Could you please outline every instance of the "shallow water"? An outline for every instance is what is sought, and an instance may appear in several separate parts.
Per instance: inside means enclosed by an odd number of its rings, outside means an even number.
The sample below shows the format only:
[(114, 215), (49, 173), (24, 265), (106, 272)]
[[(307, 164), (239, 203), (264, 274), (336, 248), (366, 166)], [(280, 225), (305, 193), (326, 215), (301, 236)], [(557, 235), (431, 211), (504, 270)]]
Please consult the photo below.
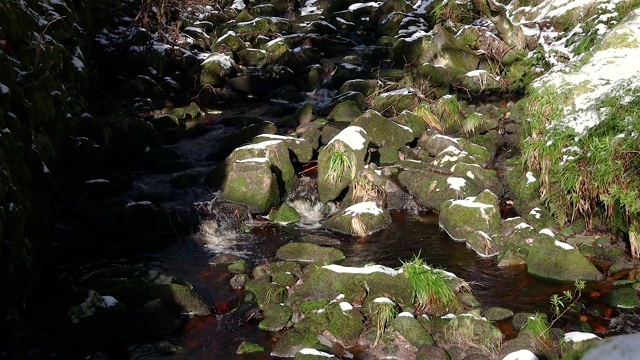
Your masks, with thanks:
[[(233, 310), (242, 297), (244, 292), (230, 290), (228, 284), (231, 277), (226, 271), (226, 265), (210, 264), (215, 255), (225, 252), (239, 254), (254, 264), (265, 261), (277, 261), (274, 257), (276, 250), (288, 241), (295, 241), (304, 234), (311, 233), (329, 235), (340, 238), (341, 243), (338, 247), (344, 251), (346, 259), (340, 264), (354, 266), (376, 263), (396, 268), (401, 266), (403, 260), (407, 260), (418, 254), (429, 264), (452, 272), (471, 283), (474, 295), (485, 309), (494, 306), (506, 307), (516, 312), (550, 312), (549, 296), (571, 288), (571, 284), (561, 284), (544, 281), (529, 276), (523, 266), (500, 268), (495, 266), (494, 259), (481, 258), (463, 243), (453, 241), (439, 227), (436, 214), (411, 215), (397, 212), (393, 214), (393, 223), (386, 229), (365, 238), (358, 238), (333, 234), (324, 231), (301, 228), (273, 226), (266, 222), (255, 224), (250, 233), (219, 239), (214, 250), (207, 248), (201, 239), (184, 239), (162, 253), (149, 257), (144, 261), (152, 268), (170, 273), (191, 282), (207, 302), (213, 304), (217, 315), (206, 318), (192, 318), (187, 321), (179, 336), (171, 340), (184, 346), (189, 358), (200, 359), (236, 359), (235, 350), (242, 341), (248, 340), (270, 348), (277, 339), (278, 335), (257, 330), (257, 320), (247, 320), (244, 310)], [(581, 320), (587, 320), (598, 335), (606, 335), (609, 325), (609, 319), (618, 314), (603, 305), (603, 294), (610, 290), (609, 280), (588, 286), (581, 300), (591, 309), (563, 320), (567, 328), (575, 329)], [(508, 338), (515, 336), (515, 332), (507, 322), (498, 324)], [(254, 358), (269, 358), (265, 354)]]

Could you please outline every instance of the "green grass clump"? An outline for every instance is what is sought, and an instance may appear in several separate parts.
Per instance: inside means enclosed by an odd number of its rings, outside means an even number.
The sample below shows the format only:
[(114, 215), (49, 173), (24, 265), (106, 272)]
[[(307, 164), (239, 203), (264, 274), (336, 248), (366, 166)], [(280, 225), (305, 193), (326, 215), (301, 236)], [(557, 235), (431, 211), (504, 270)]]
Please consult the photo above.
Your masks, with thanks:
[(447, 283), (449, 276), (442, 269), (435, 269), (425, 264), (418, 254), (408, 261), (403, 263), (402, 268), (407, 275), (413, 291), (414, 305), (417, 313), (439, 316), (444, 314), (450, 311), (454, 311), (460, 308), (456, 293)]
[(376, 298), (370, 305), (372, 311), (372, 318), (375, 320), (376, 336), (374, 347), (382, 337), (386, 329), (397, 314), (397, 308), (394, 302), (387, 298)]
[(329, 164), (329, 168), (325, 177), (325, 179), (329, 179), (330, 182), (334, 183), (340, 180), (343, 176), (348, 175), (352, 180), (355, 176), (355, 168), (352, 162), (347, 155), (343, 150), (336, 150), (331, 154), (331, 158)]
[(550, 340), (548, 331), (550, 327), (547, 319), (546, 315), (537, 312), (529, 317), (523, 325), (521, 331), (524, 330), (530, 331), (533, 335), (541, 340), (544, 344), (549, 344)]

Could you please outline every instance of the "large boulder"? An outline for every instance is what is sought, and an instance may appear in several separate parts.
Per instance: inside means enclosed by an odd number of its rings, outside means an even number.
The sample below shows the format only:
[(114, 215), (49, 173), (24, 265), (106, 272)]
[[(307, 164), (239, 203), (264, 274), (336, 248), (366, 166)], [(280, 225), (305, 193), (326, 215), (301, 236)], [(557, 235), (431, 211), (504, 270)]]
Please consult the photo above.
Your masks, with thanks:
[(223, 184), (223, 189), (220, 195), (221, 199), (237, 202), (246, 206), (251, 212), (260, 213), (267, 211), (273, 206), (277, 205), (280, 199), (280, 193), (278, 189), (278, 182), (275, 175), (272, 171), (270, 161), (266, 158), (251, 158), (232, 162), (228, 167), (228, 172)]
[(277, 139), (264, 141), (236, 148), (226, 161), (229, 163), (256, 158), (267, 158), (271, 166), (271, 170), (275, 175), (278, 182), (278, 186), (281, 195), (295, 187), (296, 174), (289, 156), (289, 148), (284, 140)]
[(326, 220), (324, 224), (327, 228), (338, 232), (351, 235), (362, 236), (368, 235), (383, 229), (387, 227), (391, 222), (391, 217), (388, 211), (380, 207), (376, 202), (369, 201), (352, 205), (345, 209), (336, 213)]
[(464, 240), (477, 231), (481, 231), (487, 234), (491, 235), (500, 233), (500, 210), (497, 196), (486, 189), (476, 197), (470, 197), (463, 200), (448, 200), (444, 202), (440, 208), (440, 214), (439, 219), (440, 225), (454, 240)]
[(202, 63), (199, 80), (201, 85), (212, 85), (214, 86), (220, 84), (225, 78), (237, 74), (236, 70), (237, 66), (233, 60), (227, 55), (219, 53), (209, 55)]
[(332, 263), (344, 259), (344, 254), (339, 249), (321, 246), (315, 244), (302, 242), (293, 242), (285, 245), (278, 249), (275, 256), (281, 260), (290, 261), (324, 263)]
[[(426, 208), (435, 209), (440, 209), (444, 202), (451, 199), (464, 199), (464, 198), (477, 195), (480, 191), (475, 184), (461, 177), (448, 176), (438, 172), (431, 171), (425, 163), (413, 163), (417, 171), (403, 171), (398, 175), (398, 179), (401, 184), (406, 187), (410, 194), (415, 197), (418, 203)], [(417, 165), (421, 165), (425, 169), (420, 169)]]
[(604, 275), (580, 253), (578, 249), (568, 244), (558, 241), (543, 230), (543, 232), (536, 237), (529, 251), (527, 258), (527, 271), (531, 274), (538, 277), (560, 281), (573, 281), (577, 280), (596, 281), (604, 279)]
[(363, 128), (354, 126), (349, 126), (343, 130), (328, 143), (320, 152), (318, 158), (318, 190), (321, 202), (326, 202), (337, 198), (341, 193), (352, 181), (355, 177), (364, 167), (364, 161), (368, 151), (369, 137)]
[(404, 146), (413, 140), (415, 136), (412, 130), (408, 127), (397, 123), (383, 116), (379, 113), (372, 110), (368, 110), (354, 121), (352, 125), (362, 127), (371, 138), (371, 142), (375, 145), (380, 147), (384, 146), (398, 149)]
[(417, 94), (415, 94), (416, 90), (408, 88), (403, 88), (386, 92), (385, 92), (373, 97), (371, 100), (371, 108), (385, 115), (392, 116), (401, 112), (414, 108), (417, 100)]
[(306, 163), (312, 160), (313, 154), (313, 150), (312, 143), (303, 138), (297, 138), (290, 136), (285, 136), (270, 134), (261, 134), (253, 139), (253, 143), (259, 143), (272, 140), (280, 140), (284, 142), (289, 150), (293, 155), (292, 159), (300, 163)]

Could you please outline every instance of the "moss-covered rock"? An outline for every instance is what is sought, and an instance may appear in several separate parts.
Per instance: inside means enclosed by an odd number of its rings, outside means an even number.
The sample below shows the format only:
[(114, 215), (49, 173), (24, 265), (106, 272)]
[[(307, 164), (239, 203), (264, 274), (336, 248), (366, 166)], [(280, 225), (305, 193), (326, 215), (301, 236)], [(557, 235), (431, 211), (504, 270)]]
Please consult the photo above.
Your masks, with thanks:
[(239, 355), (256, 354), (264, 352), (265, 350), (263, 346), (247, 341), (243, 341), (239, 346), (237, 350), (236, 349), (236, 354)]
[(214, 86), (219, 84), (227, 77), (234, 75), (236, 72), (236, 65), (232, 58), (224, 54), (213, 53), (202, 62), (201, 67), (199, 80), (202, 85), (210, 84)]
[(371, 99), (371, 109), (388, 116), (392, 116), (402, 112), (414, 108), (417, 101), (417, 95), (413, 93), (411, 89), (405, 88), (382, 93), (376, 96)]
[(362, 127), (370, 137), (373, 144), (380, 147), (382, 146), (391, 147), (397, 149), (401, 148), (414, 139), (414, 133), (410, 128), (403, 125), (400, 125), (376, 112), (372, 110), (368, 110), (354, 121), (352, 125)]
[(316, 245), (315, 244), (300, 242), (293, 242), (285, 245), (278, 249), (276, 253), (276, 257), (283, 260), (292, 261), (322, 263), (332, 263), (344, 259), (344, 254), (338, 249)]
[(609, 294), (607, 300), (610, 306), (618, 308), (630, 309), (634, 309), (640, 306), (640, 300), (638, 296), (637, 292), (634, 288), (630, 287), (626, 287), (622, 288), (616, 289)]
[(281, 331), (288, 323), (291, 318), (292, 314), (291, 309), (281, 304), (275, 304), (273, 303), (266, 306), (263, 311), (265, 318), (259, 323), (258, 327), (262, 330), (273, 332)]
[(603, 274), (592, 264), (575, 248), (565, 243), (562, 243), (549, 236), (540, 234), (536, 237), (529, 251), (527, 258), (527, 271), (531, 274), (539, 277), (561, 281), (573, 281), (577, 280), (598, 281), (604, 278)]
[(253, 158), (255, 159), (240, 160), (232, 163), (223, 184), (223, 190), (220, 194), (220, 198), (226, 200), (240, 203), (246, 206), (251, 212), (260, 213), (264, 212), (268, 210), (279, 203), (280, 195), (278, 188), (278, 182), (275, 175), (271, 169), (271, 163), (265, 158)]
[(498, 321), (507, 319), (513, 316), (514, 312), (511, 310), (506, 308), (498, 307), (491, 307), (484, 312), (483, 315), (485, 317), (490, 321)]
[(398, 331), (403, 337), (413, 345), (419, 348), (423, 346), (428, 346), (435, 345), (434, 339), (410, 313), (402, 313), (394, 319), (390, 325), (390, 329)]
[(340, 211), (333, 215), (325, 221), (324, 226), (330, 229), (341, 233), (358, 236), (365, 236), (386, 228), (391, 222), (391, 217), (388, 211), (382, 208), (374, 202), (364, 202), (355, 204), (345, 209)]
[(346, 100), (340, 102), (334, 106), (330, 113), (326, 116), (330, 120), (342, 122), (351, 122), (362, 114), (360, 107), (355, 101), (351, 100)]
[(274, 222), (279, 224), (286, 225), (298, 222), (300, 220), (300, 216), (296, 210), (290, 205), (286, 203), (283, 203), (278, 210), (272, 210), (269, 215), (269, 219)]
[(330, 304), (326, 309), (329, 321), (327, 329), (329, 333), (333, 336), (340, 345), (346, 348), (356, 345), (361, 332), (363, 331), (364, 319), (362, 314), (348, 302), (343, 301)]
[(366, 132), (362, 127), (350, 126), (343, 130), (330, 141), (320, 152), (318, 158), (318, 190), (321, 202), (324, 202), (332, 200), (339, 196), (342, 191), (350, 184), (355, 177), (364, 167), (364, 161), (368, 150), (369, 138)]
[[(427, 170), (425, 171), (403, 171), (398, 175), (398, 179), (401, 184), (406, 187), (411, 195), (415, 197), (419, 204), (427, 208), (434, 209), (440, 209), (444, 202), (450, 199), (463, 198), (476, 195), (480, 192), (474, 184), (465, 180), (464, 178), (452, 177), (436, 172), (430, 172), (433, 168), (424, 163), (416, 170)], [(415, 163), (412, 165), (419, 165)]]
[(500, 230), (500, 212), (497, 196), (486, 189), (476, 197), (470, 197), (463, 200), (448, 200), (444, 202), (440, 208), (440, 214), (439, 219), (440, 225), (453, 239), (460, 240), (464, 240), (474, 232), (481, 231), (488, 235), (498, 234)]

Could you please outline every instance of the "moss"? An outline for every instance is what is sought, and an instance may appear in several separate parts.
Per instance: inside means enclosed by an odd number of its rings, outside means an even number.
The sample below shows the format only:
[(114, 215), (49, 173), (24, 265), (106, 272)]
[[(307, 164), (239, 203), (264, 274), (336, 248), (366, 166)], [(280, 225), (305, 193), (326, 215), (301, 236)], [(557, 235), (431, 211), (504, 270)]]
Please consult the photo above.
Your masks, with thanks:
[(287, 324), (291, 318), (293, 312), (289, 308), (280, 304), (269, 304), (263, 308), (265, 318), (259, 323), (258, 327), (262, 330), (273, 332), (281, 331)]
[(332, 263), (344, 259), (344, 255), (341, 250), (328, 247), (324, 247), (309, 243), (293, 242), (283, 246), (277, 250), (276, 257), (283, 260), (307, 262), (326, 263)]
[(619, 308), (630, 309), (634, 309), (640, 307), (640, 300), (637, 293), (635, 289), (631, 287), (627, 287), (614, 290), (610, 293), (607, 300), (610, 306)]
[(414, 317), (404, 316), (397, 316), (391, 324), (391, 329), (398, 331), (403, 337), (413, 345), (419, 348), (423, 346), (428, 346), (435, 345), (435, 342), (433, 338), (421, 325)]
[(339, 343), (343, 344), (343, 346), (348, 347), (355, 345), (363, 329), (364, 318), (360, 312), (354, 308), (350, 310), (342, 310), (340, 305), (337, 303), (328, 306), (327, 312), (329, 323), (327, 329), (332, 335), (336, 337)]
[(243, 341), (239, 346), (235, 353), (238, 355), (255, 354), (264, 352), (265, 350), (263, 346), (253, 343), (247, 341)]

